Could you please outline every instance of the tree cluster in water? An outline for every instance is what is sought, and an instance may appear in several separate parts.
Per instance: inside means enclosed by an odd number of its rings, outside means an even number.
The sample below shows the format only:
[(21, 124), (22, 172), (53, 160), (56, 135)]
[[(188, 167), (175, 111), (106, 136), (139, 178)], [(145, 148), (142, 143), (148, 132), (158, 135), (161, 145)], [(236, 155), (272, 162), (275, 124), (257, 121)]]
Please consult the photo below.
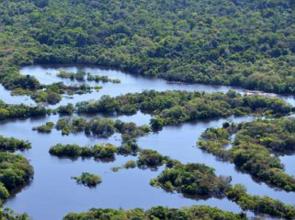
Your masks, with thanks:
[[(0, 136), (0, 202), (1, 204), (6, 201), (7, 198), (12, 195), (17, 191), (28, 184), (33, 177), (33, 167), (29, 163), (27, 159), (21, 155), (13, 153), (18, 150), (23, 151), (31, 148), (31, 144), (27, 141), (19, 140), (15, 138), (11, 138)], [(8, 212), (2, 212), (8, 215)]]
[[(33, 77), (20, 75), (19, 68), (24, 65), (37, 64), (92, 64), (121, 69), (134, 74), (192, 83), (221, 84), (285, 94), (295, 94), (294, 62), (295, 58), (295, 29), (294, 14), (295, 4), (293, 0), (254, 0), (250, 1), (206, 0), (121, 1), (117, 0), (103, 1), (61, 0), (20, 0), (16, 1), (3, 1), (0, 5), (0, 24), (2, 28), (0, 36), (0, 82), (6, 89), (13, 90), (14, 94), (29, 94), (36, 102), (54, 104), (59, 102), (65, 94), (84, 94), (94, 89), (84, 84), (72, 87), (61, 83), (42, 85)], [(139, 149), (134, 139), (150, 131), (147, 127), (113, 120), (96, 118), (89, 120), (76, 118), (59, 120), (56, 127), (66, 134), (74, 132), (83, 132), (101, 137), (108, 137), (116, 132), (122, 133), (124, 141), (120, 147), (97, 145), (89, 148), (77, 146), (54, 146), (49, 152), (55, 155), (80, 157), (112, 158), (115, 153), (128, 154), (139, 154), (137, 162), (129, 162), (125, 167), (148, 168), (166, 165), (165, 169), (152, 183), (163, 188), (192, 196), (200, 195), (204, 196), (226, 197), (240, 205), (243, 209), (284, 218), (295, 219), (294, 207), (285, 205), (271, 198), (248, 195), (242, 186), (230, 186), (227, 178), (217, 177), (211, 168), (197, 164), (181, 164), (153, 151)], [(217, 93), (211, 94), (180, 92), (150, 92), (130, 94), (114, 98), (105, 96), (99, 101), (63, 106), (56, 110), (62, 115), (71, 115), (76, 111), (80, 113), (133, 114), (139, 110), (153, 116), (150, 125), (154, 131), (160, 130), (163, 126), (180, 124), (191, 121), (224, 117), (232, 115), (260, 114), (269, 115), (285, 115), (295, 110), (279, 99), (259, 96), (241, 96), (231, 91), (226, 94)], [(225, 160), (233, 162), (237, 168), (252, 175), (259, 180), (287, 191), (294, 191), (295, 187), (294, 178), (286, 174), (280, 161), (277, 156), (294, 153), (294, 119), (270, 121), (265, 120), (239, 125), (226, 124), (223, 128), (206, 130), (199, 144), (201, 148)], [(181, 209), (171, 209), (158, 207), (145, 211), (138, 209), (128, 211), (107, 209), (93, 209), (86, 213), (66, 215), (65, 219), (158, 219), (245, 219), (244, 215), (238, 215), (207, 207), (201, 206)], [(24, 157), (10, 152), (31, 148), (28, 142), (0, 136), (0, 197), (2, 202), (30, 181), (34, 169)], [(0, 101), (0, 120), (27, 118), (44, 116), (51, 111), (39, 106), (9, 105)], [(28, 219), (25, 215), (19, 216), (6, 210), (0, 210), (0, 217), (6, 219)], [(98, 82), (117, 82), (104, 77), (88, 75), (87, 80)], [(75, 75), (62, 73), (59, 77), (70, 78), (80, 81), (86, 76), (81, 73)], [(41, 132), (50, 132), (54, 125), (49, 123), (35, 129)], [(229, 137), (233, 134), (237, 134), (230, 150), (224, 146), (229, 143)]]
[[(253, 122), (238, 124), (240, 125), (230, 124), (225, 124), (223, 128), (211, 128), (207, 130), (202, 134), (202, 138), (199, 142), (200, 148), (214, 154), (215, 155), (222, 159), (233, 162), (239, 170), (250, 174), (258, 180), (263, 181), (273, 186), (289, 191), (295, 191), (295, 181), (294, 177), (289, 175), (284, 172), (284, 167), (278, 157), (279, 155), (294, 154), (295, 150), (295, 118), (288, 118), (269, 120), (258, 120)], [(226, 149), (225, 145), (229, 144), (229, 136), (235, 134), (236, 135), (231, 149)]]
[(84, 185), (88, 187), (95, 187), (102, 182), (102, 180), (100, 176), (86, 172), (83, 172), (81, 175), (76, 177), (71, 177), (79, 184), (80, 184)]
[(215, 93), (211, 94), (195, 92), (167, 91), (167, 92), (146, 91), (141, 93), (136, 93), (115, 97), (103, 96), (99, 101), (91, 101), (78, 103), (76, 107), (78, 113), (91, 114), (98, 113), (118, 115), (123, 114), (134, 114), (139, 111), (153, 115), (154, 117), (151, 121), (151, 127), (155, 130), (159, 130), (166, 125), (174, 125), (186, 122), (224, 117), (235, 115), (239, 116), (243, 115), (254, 114), (284, 115), (289, 113), (292, 111), (292, 107), (280, 99), (254, 95), (241, 95), (233, 91), (229, 91), (227, 94), (219, 93)]

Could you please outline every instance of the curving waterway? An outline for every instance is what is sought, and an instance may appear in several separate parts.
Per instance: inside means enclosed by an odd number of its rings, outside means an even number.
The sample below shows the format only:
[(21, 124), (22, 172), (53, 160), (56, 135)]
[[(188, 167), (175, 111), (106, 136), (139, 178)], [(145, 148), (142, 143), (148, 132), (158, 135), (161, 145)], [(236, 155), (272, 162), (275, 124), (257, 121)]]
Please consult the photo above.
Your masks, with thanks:
[[(116, 173), (111, 171), (111, 167), (120, 166), (134, 157), (117, 156), (115, 161), (107, 163), (97, 162), (91, 159), (84, 160), (80, 159), (75, 160), (61, 159), (49, 155), (48, 151), (51, 146), (58, 143), (69, 144), (90, 145), (107, 142), (119, 145), (121, 141), (118, 133), (107, 139), (102, 139), (87, 137), (83, 134), (72, 134), (68, 136), (63, 136), (55, 130), (50, 134), (40, 134), (32, 130), (33, 127), (41, 125), (48, 121), (54, 122), (58, 120), (57, 114), (39, 119), (16, 120), (0, 123), (0, 135), (9, 136), (29, 140), (32, 144), (32, 149), (23, 153), (33, 166), (35, 171), (32, 183), (7, 201), (5, 206), (13, 209), (18, 212), (26, 212), (35, 220), (41, 219), (45, 220), (60, 219), (67, 213), (73, 211), (77, 212), (84, 211), (94, 207), (99, 208), (148, 208), (159, 205), (174, 207), (179, 207), (195, 205), (208, 205), (235, 212), (242, 211), (236, 204), (226, 199), (191, 200), (176, 193), (169, 193), (149, 185), (149, 181), (160, 173), (162, 168), (156, 171), (135, 169), (129, 170), (121, 170)], [(180, 126), (168, 126), (158, 133), (152, 133), (137, 140), (141, 148), (154, 149), (162, 154), (185, 163), (191, 162), (196, 163), (203, 163), (215, 169), (218, 175), (232, 176), (232, 184), (240, 183), (246, 186), (249, 193), (257, 195), (266, 195), (290, 204), (295, 205), (295, 193), (289, 193), (271, 188), (265, 184), (256, 182), (249, 175), (237, 171), (233, 164), (220, 161), (213, 156), (202, 151), (196, 147), (196, 142), (204, 130), (210, 127), (219, 127), (226, 121), (240, 122), (251, 121), (254, 117), (233, 117), (196, 123), (187, 123)], [(121, 84), (105, 83), (90, 83), (90, 85), (101, 85), (103, 89), (88, 94), (76, 95), (70, 98), (65, 96), (60, 104), (75, 103), (99, 98), (103, 95), (109, 95), (113, 96), (153, 89), (158, 91), (175, 90), (214, 92), (225, 92), (232, 89), (244, 94), (246, 90), (223, 86), (211, 86), (196, 84), (187, 84), (173, 83), (163, 80), (140, 77), (113, 70), (105, 70), (98, 68), (29, 66), (21, 69), (22, 74), (35, 76), (43, 84), (49, 84), (62, 81), (66, 84), (79, 83), (68, 80), (62, 80), (56, 76), (59, 69), (75, 72), (81, 68), (85, 71), (96, 75), (107, 76), (113, 79), (120, 79)], [(97, 188), (91, 189), (77, 184), (70, 177), (79, 175), (85, 171), (99, 174), (104, 181)], [(33, 101), (28, 96), (12, 96), (4, 88), (0, 86), (0, 99), (8, 103), (15, 104), (23, 103), (33, 105)], [(150, 116), (139, 112), (132, 116), (121, 116), (117, 118), (123, 121), (135, 123), (141, 125), (149, 123)], [(295, 156), (285, 156), (280, 158), (285, 165), (287, 174), (295, 175), (294, 165)], [(295, 106), (295, 98), (286, 95), (283, 99)]]

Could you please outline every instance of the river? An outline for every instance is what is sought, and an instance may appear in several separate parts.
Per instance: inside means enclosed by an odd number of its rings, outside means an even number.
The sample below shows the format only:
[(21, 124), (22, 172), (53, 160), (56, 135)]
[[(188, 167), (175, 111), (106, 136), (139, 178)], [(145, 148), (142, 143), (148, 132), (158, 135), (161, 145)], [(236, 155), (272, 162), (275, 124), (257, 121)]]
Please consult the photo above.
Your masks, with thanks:
[[(108, 139), (100, 139), (87, 137), (83, 134), (72, 134), (68, 136), (63, 136), (55, 130), (50, 134), (40, 134), (32, 130), (33, 127), (43, 124), (48, 121), (54, 122), (58, 120), (57, 114), (38, 119), (17, 120), (0, 123), (0, 134), (6, 136), (29, 140), (32, 144), (32, 149), (23, 153), (33, 166), (35, 171), (33, 182), (7, 201), (5, 206), (13, 209), (18, 212), (26, 212), (35, 220), (41, 219), (45, 220), (60, 219), (69, 212), (76, 212), (85, 211), (91, 208), (148, 208), (159, 205), (173, 207), (179, 207), (203, 204), (218, 207), (225, 210), (236, 212), (242, 211), (236, 204), (226, 199), (191, 200), (176, 193), (169, 193), (149, 185), (149, 181), (160, 173), (162, 168), (156, 171), (135, 169), (112, 172), (111, 167), (120, 166), (134, 157), (117, 156), (115, 161), (107, 163), (99, 162), (89, 159), (85, 160), (79, 159), (73, 161), (68, 159), (59, 159), (50, 155), (48, 151), (51, 146), (58, 143), (69, 144), (89, 145), (106, 142), (120, 145), (120, 135), (116, 134)], [(252, 121), (254, 117), (232, 117), (204, 122), (192, 123), (187, 123), (180, 126), (168, 126), (158, 133), (152, 133), (137, 140), (141, 148), (154, 149), (162, 154), (185, 163), (191, 162), (198, 163), (203, 163), (215, 169), (217, 174), (231, 176), (233, 184), (240, 183), (246, 186), (249, 193), (257, 195), (266, 195), (290, 204), (295, 205), (295, 193), (289, 193), (273, 189), (265, 184), (255, 182), (249, 175), (238, 172), (232, 164), (218, 160), (213, 156), (202, 151), (196, 147), (196, 142), (204, 130), (210, 127), (220, 127), (222, 123), (228, 120), (236, 122)], [(97, 75), (106, 75), (113, 79), (119, 79), (121, 84), (105, 83), (99, 83), (103, 89), (87, 94), (75, 95), (71, 98), (66, 97), (56, 106), (99, 98), (103, 95), (109, 95), (113, 96), (153, 89), (158, 91), (175, 90), (214, 92), (225, 92), (232, 89), (244, 94), (246, 90), (224, 86), (211, 86), (196, 84), (187, 84), (173, 83), (163, 80), (138, 77), (118, 71), (89, 67), (82, 70)], [(57, 67), (29, 66), (21, 69), (21, 73), (35, 76), (43, 84), (49, 84), (62, 81), (66, 84), (74, 84), (69, 80), (62, 80), (55, 75), (60, 68), (70, 71), (75, 72), (82, 67)], [(97, 188), (91, 189), (76, 184), (70, 177), (79, 175), (85, 171), (101, 175), (103, 182)], [(4, 88), (0, 86), (0, 99), (8, 103), (16, 104), (18, 103), (35, 104), (30, 98), (25, 96), (12, 96)], [(131, 121), (141, 125), (149, 123), (150, 116), (139, 112), (132, 116), (120, 116), (116, 118), (127, 122)], [(294, 164), (294, 156), (285, 156), (281, 158), (288, 174), (295, 175)], [(281, 97), (294, 106), (295, 102), (294, 96)], [(97, 83), (89, 83), (96, 86)]]

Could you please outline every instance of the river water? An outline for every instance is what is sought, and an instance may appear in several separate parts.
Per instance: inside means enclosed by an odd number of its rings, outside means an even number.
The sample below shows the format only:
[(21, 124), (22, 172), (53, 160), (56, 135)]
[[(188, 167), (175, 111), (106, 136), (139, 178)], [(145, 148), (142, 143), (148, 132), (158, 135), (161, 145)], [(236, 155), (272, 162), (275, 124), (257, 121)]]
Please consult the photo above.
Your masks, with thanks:
[[(156, 171), (135, 169), (129, 170), (121, 170), (115, 173), (111, 171), (111, 167), (120, 166), (134, 157), (117, 156), (115, 161), (107, 163), (97, 162), (91, 159), (84, 160), (80, 159), (75, 160), (61, 159), (50, 156), (48, 151), (51, 146), (58, 143), (69, 144), (90, 145), (107, 142), (120, 145), (120, 135), (116, 134), (108, 139), (100, 139), (87, 137), (83, 134), (72, 134), (68, 136), (63, 136), (55, 130), (50, 134), (40, 134), (32, 130), (33, 127), (43, 124), (48, 121), (56, 122), (59, 116), (53, 115), (41, 119), (33, 119), (9, 121), (0, 123), (0, 134), (27, 140), (32, 143), (32, 149), (23, 153), (30, 161), (35, 171), (32, 183), (7, 201), (5, 206), (13, 209), (18, 212), (26, 212), (35, 220), (46, 220), (61, 219), (66, 213), (85, 211), (91, 208), (148, 208), (159, 205), (171, 207), (179, 207), (203, 204), (217, 207), (228, 211), (241, 212), (240, 208), (234, 203), (226, 199), (191, 200), (176, 193), (169, 193), (149, 185), (149, 181), (160, 173), (162, 168)], [(290, 204), (295, 205), (295, 193), (289, 193), (271, 188), (265, 184), (256, 182), (248, 175), (237, 171), (233, 164), (219, 161), (213, 156), (202, 151), (196, 147), (196, 142), (204, 130), (210, 127), (220, 127), (226, 121), (240, 122), (251, 121), (254, 117), (233, 117), (196, 123), (187, 123), (180, 126), (168, 126), (158, 133), (153, 133), (137, 139), (141, 148), (154, 149), (162, 154), (185, 163), (191, 162), (196, 163), (203, 163), (215, 169), (217, 174), (231, 176), (233, 184), (240, 183), (246, 186), (249, 193), (257, 195), (266, 195)], [(150, 79), (142, 77), (138, 77), (118, 71), (95, 68), (81, 68), (90, 74), (106, 75), (113, 79), (121, 79), (121, 84), (103, 83), (89, 83), (93, 85), (102, 85), (102, 89), (89, 94), (75, 95), (71, 98), (64, 98), (60, 104), (75, 103), (99, 98), (103, 95), (115, 96), (133, 92), (139, 92), (152, 89), (159, 91), (176, 90), (215, 92), (225, 92), (232, 88), (243, 94), (245, 90), (223, 86), (213, 86), (172, 83), (159, 79)], [(21, 69), (21, 73), (35, 76), (43, 85), (61, 81), (56, 75), (60, 68), (70, 71), (75, 72), (82, 67), (52, 67), (30, 66)], [(99, 174), (102, 178), (102, 184), (93, 189), (78, 185), (70, 177), (79, 175), (84, 171)], [(0, 86), (0, 98), (8, 103), (17, 104), (17, 103), (34, 104), (32, 100), (25, 96), (12, 96), (4, 88)], [(132, 116), (121, 116), (117, 118), (123, 121), (135, 123), (141, 125), (149, 123), (150, 116), (139, 112)], [(287, 174), (295, 175), (294, 164), (294, 156), (285, 156), (280, 158), (285, 165)], [(281, 98), (295, 106), (295, 99), (289, 96)], [(74, 84), (69, 80), (62, 80), (66, 84)]]

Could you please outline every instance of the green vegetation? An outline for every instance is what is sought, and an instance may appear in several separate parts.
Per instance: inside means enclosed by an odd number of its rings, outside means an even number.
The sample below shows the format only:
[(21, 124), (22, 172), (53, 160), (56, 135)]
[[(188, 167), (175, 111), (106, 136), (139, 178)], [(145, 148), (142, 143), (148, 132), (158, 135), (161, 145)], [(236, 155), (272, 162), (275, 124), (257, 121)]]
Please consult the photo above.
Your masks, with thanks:
[(53, 83), (55, 84), (47, 85), (45, 89), (35, 92), (31, 95), (34, 100), (38, 103), (45, 103), (53, 105), (58, 103), (62, 100), (62, 95), (66, 95), (81, 94), (91, 93), (93, 88), (85, 84), (79, 85), (65, 85), (62, 83)]
[[(0, 5), (0, 83), (15, 94), (28, 94), (38, 103), (57, 104), (63, 95), (82, 94), (93, 90), (86, 85), (69, 86), (59, 83), (46, 86), (39, 83), (34, 77), (19, 75), (20, 66), (35, 64), (92, 64), (120, 69), (134, 74), (192, 83), (221, 84), (284, 94), (295, 94), (295, 43), (295, 28), (294, 15), (295, 5), (293, 0), (251, 0), (247, 1), (235, 0), (193, 0), (179, 1), (173, 0), (111, 1), (53, 0), (19, 0), (15, 1), (3, 1)], [(159, 93), (151, 91), (138, 94), (130, 94), (116, 98), (104, 97), (96, 102), (82, 103), (76, 107), (79, 113), (133, 114), (139, 110), (154, 115), (150, 125), (154, 132), (167, 125), (173, 125), (191, 121), (246, 114), (285, 115), (295, 110), (279, 99), (256, 96), (241, 96), (233, 92), (209, 94), (181, 92), (165, 92)], [(262, 122), (237, 126), (231, 125), (215, 131), (210, 129), (200, 142), (202, 148), (224, 159), (235, 163), (238, 168), (267, 183), (288, 191), (294, 191), (294, 178), (285, 174), (277, 155), (294, 153), (294, 123), (279, 122), (274, 124)], [(269, 214), (280, 217), (294, 219), (294, 208), (271, 199), (251, 196), (240, 188), (228, 187), (226, 179), (216, 177), (210, 168), (200, 165), (183, 165), (170, 161), (151, 151), (142, 151), (139, 160), (142, 166), (158, 166), (166, 163), (165, 176), (171, 171), (178, 177), (175, 181), (173, 175), (169, 181), (164, 178), (158, 184), (169, 189), (192, 195), (228, 196), (246, 210)], [(71, 146), (58, 146), (50, 150), (52, 154), (78, 157), (111, 158), (116, 153), (135, 154), (140, 150), (133, 139), (150, 131), (146, 126), (138, 127), (134, 124), (97, 118), (89, 120), (77, 119), (60, 119), (56, 126), (65, 134), (80, 132), (101, 137), (108, 137), (117, 132), (122, 134), (124, 142), (120, 148), (101, 146), (87, 147)], [(88, 218), (101, 219), (108, 218), (178, 219), (238, 219), (243, 217), (206, 207), (193, 207), (181, 210), (162, 208), (157, 208), (146, 211), (138, 210), (125, 211), (119, 210), (93, 210), (88, 213), (78, 214), (70, 214), (66, 219)], [(5, 152), (0, 152), (0, 196), (3, 201), (14, 191), (28, 183), (33, 171), (27, 160), (21, 156)], [(0, 120), (45, 116), (47, 112), (45, 108), (20, 105), (10, 105), (0, 102)], [(69, 105), (58, 109), (59, 114), (73, 114), (74, 108)], [(229, 137), (234, 133), (238, 133), (231, 149), (225, 149), (224, 144), (229, 143)], [(88, 80), (99, 81), (108, 80), (103, 77), (87, 76)], [(72, 77), (78, 80), (84, 80), (85, 75), (81, 73)]]
[[(84, 94), (92, 92), (94, 88), (91, 87), (85, 84), (77, 85), (66, 85), (61, 82), (57, 82), (59, 83), (55, 83), (48, 85), (43, 85), (37, 90), (31, 90), (27, 89), (17, 88), (13, 90), (13, 95), (29, 95), (34, 101), (38, 103), (42, 103), (52, 105), (56, 104), (60, 102), (62, 98), (62, 94), (63, 95)], [(100, 86), (95, 89), (100, 90)]]
[(47, 110), (43, 107), (39, 106), (33, 107), (27, 106), (22, 104), (18, 105), (14, 105), (6, 104), (2, 101), (0, 99), (0, 120), (13, 119), (23, 119), (27, 118), (44, 116), (47, 114)]
[(138, 152), (139, 150), (140, 152), (140, 149), (135, 139), (131, 138), (133, 139), (123, 140), (123, 142), (119, 148), (118, 149), (118, 153), (122, 155), (131, 155), (136, 156)]
[(0, 151), (7, 151), (14, 152), (18, 150), (22, 151), (27, 150), (31, 148), (31, 144), (27, 141), (17, 139), (12, 137), (10, 138), (2, 136), (0, 136)]
[(188, 165), (177, 164), (171, 168), (167, 168), (155, 179), (151, 180), (151, 185), (158, 186), (166, 190), (171, 192), (176, 191), (183, 194), (187, 196), (200, 197), (215, 197), (220, 198), (224, 197), (226, 191), (230, 186), (230, 178), (226, 177), (217, 177), (214, 172), (214, 169), (208, 167), (202, 164), (186, 164)]
[(271, 216), (275, 216), (281, 218), (290, 219), (294, 219), (295, 217), (295, 210), (294, 206), (288, 205), (286, 205), (281, 202), (277, 200), (272, 199), (269, 197), (252, 196), (248, 194), (247, 194), (246, 190), (244, 186), (238, 185), (236, 185), (232, 187), (226, 192), (228, 198), (239, 204), (242, 209), (245, 210), (250, 210), (254, 212), (255, 213), (263, 213), (267, 214)]
[(163, 156), (156, 151), (152, 150), (144, 150), (140, 151), (138, 160), (137, 161), (137, 166), (140, 168), (156, 168), (165, 164), (169, 159), (168, 157), (164, 156)]
[(73, 81), (75, 80), (78, 81), (82, 82), (87, 80), (88, 81), (94, 81), (98, 83), (98, 82), (107, 83), (107, 82), (114, 83), (120, 83), (120, 80), (116, 79), (111, 79), (107, 76), (92, 75), (92, 74), (84, 72), (85, 71), (80, 70), (76, 71), (78, 72), (76, 73), (69, 72), (62, 70), (56, 75), (59, 77), (65, 79), (69, 79)]
[(51, 133), (51, 132), (54, 127), (54, 123), (52, 122), (46, 122), (46, 124), (36, 127), (33, 128), (33, 130), (36, 130), (40, 133)]
[(150, 129), (148, 126), (136, 126), (136, 124), (131, 122), (129, 123), (125, 123), (119, 120), (114, 120), (106, 118), (96, 117), (91, 118), (93, 119), (88, 120), (81, 117), (75, 117), (71, 118), (65, 118), (59, 119), (56, 125), (56, 129), (62, 131), (62, 134), (67, 135), (73, 133), (84, 132), (85, 134), (105, 138), (112, 136), (115, 132), (122, 134), (123, 141), (131, 140), (132, 139), (149, 133)]
[(101, 82), (105, 83), (110, 82), (110, 83), (119, 84), (121, 81), (118, 79), (111, 79), (107, 76), (104, 76), (92, 75), (88, 73), (87, 76), (87, 80), (90, 81)]
[(85, 81), (85, 79), (86, 73), (82, 71), (78, 71), (77, 73), (68, 72), (63, 70), (60, 70), (58, 74), (56, 75), (61, 78), (74, 80), (79, 81)]
[(81, 213), (70, 213), (65, 216), (63, 220), (78, 220), (85, 219), (98, 220), (102, 220), (106, 219), (113, 220), (121, 219), (128, 220), (132, 220), (136, 219), (141, 220), (154, 220), (158, 219), (173, 220), (177, 220), (181, 219), (186, 220), (216, 220), (220, 219), (229, 220), (246, 220), (245, 214), (236, 214), (229, 212), (223, 211), (219, 209), (206, 206), (194, 206), (187, 208), (175, 209), (158, 206), (145, 211), (141, 209), (126, 210), (118, 209), (120, 210), (110, 209), (92, 209), (87, 212)]
[(74, 159), (79, 157), (88, 158), (92, 157), (96, 160), (100, 160), (105, 161), (114, 160), (117, 149), (116, 147), (110, 144), (98, 144), (91, 147), (81, 147), (78, 145), (73, 144), (71, 145), (69, 144), (67, 145), (58, 144), (50, 148), (49, 152), (50, 154), (55, 156)]
[(71, 177), (79, 184), (80, 184), (84, 185), (88, 187), (95, 187), (102, 182), (102, 180), (100, 176), (92, 174), (87, 172), (83, 172), (80, 176), (76, 177)]
[(167, 167), (159, 176), (151, 180), (151, 185), (160, 187), (170, 192), (174, 192), (175, 191), (181, 193), (185, 196), (197, 199), (202, 198), (208, 198), (213, 197), (222, 198), (226, 197), (239, 205), (244, 210), (250, 210), (258, 214), (268, 215), (282, 218), (291, 219), (295, 219), (295, 206), (287, 205), (282, 202), (269, 197), (253, 196), (248, 194), (243, 186), (237, 185), (232, 186), (230, 183), (231, 179), (230, 177), (216, 176), (213, 169), (203, 164), (184, 164), (177, 163), (171, 167)]
[(5, 208), (4, 209), (0, 209), (0, 219), (3, 220), (30, 220), (29, 216), (26, 214), (17, 214), (13, 211), (11, 209)]
[(6, 220), (29, 220), (28, 216), (25, 214), (20, 215), (16, 214), (10, 209), (2, 209), (3, 203), (11, 196), (18, 191), (23, 187), (28, 184), (33, 177), (33, 167), (29, 163), (27, 159), (20, 155), (13, 154), (12, 152), (18, 151), (22, 151), (27, 150), (31, 148), (31, 144), (27, 141), (20, 140), (15, 138), (11, 138), (0, 136), (0, 219)]
[(129, 94), (113, 98), (108, 96), (103, 96), (100, 100), (96, 101), (82, 102), (76, 105), (78, 113), (95, 114), (93, 113), (114, 114), (135, 114), (138, 110), (153, 115), (154, 117), (151, 121), (151, 127), (155, 130), (160, 130), (163, 126), (177, 124), (190, 121), (209, 119), (220, 117), (226, 117), (232, 115), (242, 115), (255, 113), (257, 114), (284, 115), (290, 113), (293, 108), (280, 99), (253, 95), (247, 95), (243, 96), (233, 91), (229, 91), (227, 94), (219, 93), (210, 94), (195, 92), (190, 92), (170, 91), (164, 92), (146, 91), (142, 93)]
[(8, 89), (20, 88), (37, 89), (38, 85), (33, 78), (18, 75), (18, 66), (35, 63), (47, 63), (67, 64), (71, 63), (88, 64), (93, 64), (122, 69), (132, 73), (165, 78), (171, 80), (240, 86), (250, 89), (260, 89), (268, 92), (287, 93), (294, 93), (295, 84), (294, 75), (294, 60), (295, 54), (294, 43), (294, 0), (267, 0), (235, 1), (219, 0), (215, 1), (205, 0), (196, 1), (192, 0), (182, 1), (165, 0), (160, 2), (155, 0), (147, 1), (121, 1), (117, 0), (97, 2), (74, 1), (70, 0), (61, 1), (55, 0), (22, 0), (18, 1), (5, 1), (0, 7), (0, 21), (3, 28), (0, 35), (1, 74), (0, 81)]
[[(203, 149), (217, 156), (222, 159), (232, 161), (238, 169), (248, 173), (257, 179), (273, 186), (289, 191), (295, 191), (295, 178), (285, 173), (283, 165), (280, 162), (278, 155), (294, 153), (295, 147), (295, 118), (279, 118), (281, 119), (269, 120), (258, 120), (253, 122), (245, 123), (238, 125), (227, 125), (222, 128), (213, 129), (213, 128), (206, 130), (199, 142), (199, 146)], [(236, 137), (232, 145), (234, 146), (230, 149), (226, 149), (225, 145), (229, 143), (229, 136), (234, 133), (236, 133)]]
[[(136, 168), (136, 165), (137, 167), (136, 161), (132, 160), (127, 161), (124, 165), (124, 168), (127, 169), (131, 169)], [(116, 172), (116, 167), (115, 170)]]
[(65, 106), (60, 106), (57, 110), (57, 112), (61, 115), (72, 115), (74, 113), (74, 109), (75, 110), (73, 105), (72, 104), (68, 104)]
[(10, 195), (23, 187), (28, 184), (31, 179), (33, 175), (33, 169), (31, 165), (29, 163), (23, 156), (5, 152), (0, 152), (0, 201), (5, 201), (8, 197)]

